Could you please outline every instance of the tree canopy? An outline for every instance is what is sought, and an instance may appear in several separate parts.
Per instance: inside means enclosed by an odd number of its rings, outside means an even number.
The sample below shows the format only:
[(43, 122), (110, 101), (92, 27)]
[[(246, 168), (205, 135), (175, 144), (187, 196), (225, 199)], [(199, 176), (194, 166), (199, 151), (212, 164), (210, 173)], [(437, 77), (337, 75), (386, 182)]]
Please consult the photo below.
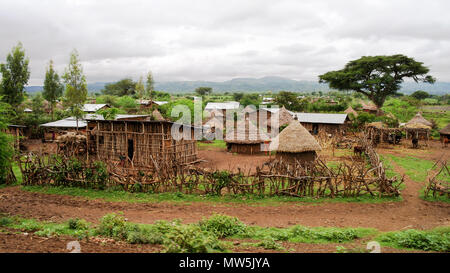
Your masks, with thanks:
[(7, 103), (11, 105), (15, 108), (23, 101), (24, 97), (24, 88), (27, 84), (30, 76), (29, 65), (29, 59), (25, 57), (25, 51), (20, 41), (12, 50), (7, 56), (6, 63), (0, 64), (0, 71), (2, 75), (2, 78), (0, 86), (0, 94), (3, 98), (2, 100)]
[(199, 87), (195, 89), (195, 93), (201, 96), (204, 96), (212, 93), (212, 88), (210, 87)]
[(52, 116), (53, 118), (54, 116), (54, 107), (57, 100), (57, 99), (63, 95), (63, 91), (64, 87), (61, 83), (59, 76), (54, 69), (53, 65), (53, 61), (51, 60), (48, 67), (46, 72), (43, 90), (42, 96), (50, 103), (50, 105)]
[(64, 81), (66, 85), (65, 98), (65, 103), (69, 108), (72, 115), (76, 117), (77, 125), (78, 130), (78, 120), (83, 117), (82, 107), (87, 97), (87, 85), (85, 75), (84, 77), (82, 66), (79, 60), (78, 54), (76, 50), (71, 53), (69, 65), (65, 72), (63, 76)]
[(435, 79), (429, 75), (429, 69), (424, 66), (422, 62), (418, 62), (413, 59), (403, 55), (393, 55), (391, 56), (364, 56), (357, 60), (351, 61), (341, 70), (331, 71), (319, 76), (319, 83), (328, 83), (330, 87), (342, 91), (352, 90), (365, 95), (380, 109), (383, 105), (387, 97), (391, 95), (395, 95), (400, 88), (405, 78), (410, 78), (417, 82), (434, 83)]
[(430, 97), (430, 94), (424, 91), (418, 90), (420, 91), (417, 91), (411, 94), (411, 96), (419, 100), (421, 100), (426, 99)]
[(130, 96), (135, 94), (136, 92), (136, 82), (135, 82), (130, 78), (126, 78), (114, 83), (112, 83), (106, 84), (103, 90), (102, 89), (102, 93), (106, 95), (125, 96)]

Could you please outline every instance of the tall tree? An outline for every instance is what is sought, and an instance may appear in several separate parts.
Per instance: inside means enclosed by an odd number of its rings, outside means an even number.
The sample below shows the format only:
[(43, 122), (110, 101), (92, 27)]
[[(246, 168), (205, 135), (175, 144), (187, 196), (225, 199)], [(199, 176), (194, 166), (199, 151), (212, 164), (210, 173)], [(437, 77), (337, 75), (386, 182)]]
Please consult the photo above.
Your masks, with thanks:
[(50, 103), (50, 107), (52, 116), (52, 119), (54, 119), (54, 109), (57, 99), (63, 95), (63, 90), (64, 88), (60, 80), (59, 76), (54, 69), (52, 60), (50, 60), (50, 62), (46, 72), (43, 90), (43, 97)]
[(210, 87), (199, 87), (195, 89), (195, 93), (196, 93), (201, 96), (204, 96), (212, 93), (212, 88)]
[(331, 71), (325, 74), (319, 76), (319, 82), (324, 83), (329, 83), (330, 88), (334, 88), (341, 91), (352, 90), (362, 94), (366, 96), (380, 109), (389, 95), (395, 95), (401, 87), (405, 78), (411, 78), (416, 82), (434, 83), (435, 79), (429, 75), (429, 69), (420, 62), (418, 62), (413, 59), (403, 55), (394, 55), (390, 56), (365, 56), (350, 62), (341, 70), (335, 71)]
[(7, 129), (7, 124), (9, 123), (9, 119), (11, 108), (9, 104), (1, 102), (2, 97), (0, 95), (0, 185), (8, 182), (7, 179), (11, 169), (12, 159), (14, 152), (12, 142), (12, 137), (3, 131)]
[(140, 101), (143, 97), (145, 92), (145, 87), (144, 85), (142, 75), (139, 79), (139, 80), (136, 84), (135, 90), (136, 88), (136, 94)]
[(73, 50), (70, 57), (70, 61), (68, 66), (63, 77), (65, 84), (65, 103), (69, 108), (72, 115), (76, 117), (77, 127), (78, 131), (78, 125), (79, 119), (83, 117), (83, 113), (82, 109), (83, 105), (86, 100), (87, 96), (87, 85), (85, 76), (83, 74), (83, 70), (79, 58), (77, 50)]
[(24, 97), (24, 88), (27, 84), (30, 76), (29, 65), (29, 59), (25, 57), (25, 51), (20, 41), (12, 50), (7, 56), (6, 63), (4, 64), (0, 64), (0, 70), (2, 77), (0, 88), (0, 93), (3, 97), (3, 101), (13, 106), (14, 109), (17, 109), (17, 106), (23, 101)]
[(154, 90), (154, 81), (153, 76), (151, 71), (149, 71), (147, 75), (146, 84), (146, 90), (147, 96), (151, 99), (149, 100), (153, 100)]

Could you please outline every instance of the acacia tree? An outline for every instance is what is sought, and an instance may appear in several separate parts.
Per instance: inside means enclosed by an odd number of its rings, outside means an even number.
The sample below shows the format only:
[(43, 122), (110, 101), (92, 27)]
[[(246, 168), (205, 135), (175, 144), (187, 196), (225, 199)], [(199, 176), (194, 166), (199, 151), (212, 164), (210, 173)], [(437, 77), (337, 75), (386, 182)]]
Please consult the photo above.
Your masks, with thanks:
[(428, 75), (429, 69), (424, 66), (422, 62), (418, 62), (413, 59), (403, 55), (394, 55), (390, 56), (364, 56), (357, 60), (351, 61), (341, 70), (335, 71), (331, 71), (325, 74), (319, 76), (319, 83), (328, 83), (330, 87), (341, 91), (352, 90), (366, 96), (377, 106), (379, 112), (388, 95), (396, 95), (405, 78), (411, 78), (416, 82), (434, 83), (435, 79), (432, 76)]
[(79, 119), (83, 117), (83, 113), (82, 108), (85, 101), (87, 97), (87, 85), (85, 76), (83, 74), (83, 70), (79, 60), (78, 53), (76, 50), (73, 50), (70, 57), (70, 61), (68, 66), (63, 77), (65, 84), (65, 103), (69, 108), (72, 115), (76, 117), (77, 129), (78, 131), (78, 123)]
[(2, 75), (2, 78), (0, 86), (0, 93), (3, 97), (3, 101), (11, 105), (15, 109), (17, 109), (17, 106), (23, 101), (24, 97), (24, 88), (27, 84), (30, 76), (30, 72), (28, 67), (29, 63), (29, 59), (25, 57), (25, 52), (21, 43), (19, 42), (12, 50), (7, 56), (6, 63), (4, 64), (0, 64), (0, 71)]
[(56, 103), (57, 99), (63, 95), (63, 90), (64, 88), (60, 80), (59, 76), (54, 69), (52, 60), (50, 60), (50, 62), (46, 72), (43, 90), (43, 96), (50, 104), (51, 109), (52, 119), (54, 119), (54, 107)]
[(212, 88), (210, 87), (199, 87), (195, 89), (195, 93), (196, 93), (201, 96), (204, 96), (212, 93)]

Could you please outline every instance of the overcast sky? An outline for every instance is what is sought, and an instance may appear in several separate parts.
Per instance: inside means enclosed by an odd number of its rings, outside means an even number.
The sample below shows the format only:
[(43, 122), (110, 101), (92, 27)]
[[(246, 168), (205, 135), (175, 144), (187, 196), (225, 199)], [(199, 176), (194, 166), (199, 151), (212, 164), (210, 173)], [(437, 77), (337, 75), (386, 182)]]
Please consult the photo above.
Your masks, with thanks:
[(440, 81), (450, 81), (450, 0), (421, 1), (417, 0), (331, 0), (313, 1), (203, 0), (118, 1), (70, 0), (40, 1), (0, 0), (0, 61), (4, 62), (7, 54), (18, 41), (22, 42), (30, 59), (31, 73), (30, 85), (42, 85), (46, 66), (50, 59), (54, 60), (58, 72), (62, 73), (68, 62), (70, 53), (74, 48), (78, 50), (88, 82), (112, 81), (127, 77), (138, 78), (151, 69), (156, 81), (197, 80), (222, 81), (237, 77), (281, 76), (299, 80), (317, 80), (317, 76), (328, 71), (342, 68), (348, 61), (367, 55), (405, 54), (425, 63)]

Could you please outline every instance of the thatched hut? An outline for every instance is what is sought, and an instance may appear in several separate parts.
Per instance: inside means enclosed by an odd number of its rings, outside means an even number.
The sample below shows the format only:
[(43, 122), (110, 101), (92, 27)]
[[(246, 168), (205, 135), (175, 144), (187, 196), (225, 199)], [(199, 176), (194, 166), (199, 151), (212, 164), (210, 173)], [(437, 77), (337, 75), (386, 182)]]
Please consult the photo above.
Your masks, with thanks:
[(410, 121), (406, 123), (406, 128), (408, 125), (417, 124), (415, 123), (422, 124), (431, 128), (433, 125), (433, 124), (424, 118), (420, 112), (418, 112)]
[(358, 117), (358, 113), (350, 106), (343, 112), (350, 116), (353, 115), (353, 119), (354, 118)]
[(424, 118), (420, 112), (419, 111), (409, 122), (408, 121), (404, 127), (406, 134), (406, 138), (408, 139), (415, 138), (419, 139), (428, 140), (429, 138), (432, 127), (433, 124)]
[(316, 152), (321, 150), (320, 146), (314, 137), (301, 125), (299, 121), (295, 120), (289, 124), (289, 126), (282, 131), (277, 138), (278, 143), (278, 147), (276, 147), (276, 158), (285, 161), (289, 163), (294, 163), (297, 161), (302, 163), (307, 162), (311, 162), (315, 160), (317, 156)]
[(450, 124), (449, 124), (441, 130), (439, 131), (440, 135), (440, 139), (442, 140), (446, 138), (448, 140), (450, 140)]
[(162, 121), (164, 121), (165, 120), (161, 113), (156, 109), (152, 112), (152, 116), (153, 120)]
[(227, 150), (232, 153), (251, 154), (258, 154), (265, 151), (264, 145), (270, 143), (270, 138), (264, 132), (247, 120), (244, 122), (238, 122), (235, 127), (230, 130), (226, 133), (225, 140), (227, 146)]

